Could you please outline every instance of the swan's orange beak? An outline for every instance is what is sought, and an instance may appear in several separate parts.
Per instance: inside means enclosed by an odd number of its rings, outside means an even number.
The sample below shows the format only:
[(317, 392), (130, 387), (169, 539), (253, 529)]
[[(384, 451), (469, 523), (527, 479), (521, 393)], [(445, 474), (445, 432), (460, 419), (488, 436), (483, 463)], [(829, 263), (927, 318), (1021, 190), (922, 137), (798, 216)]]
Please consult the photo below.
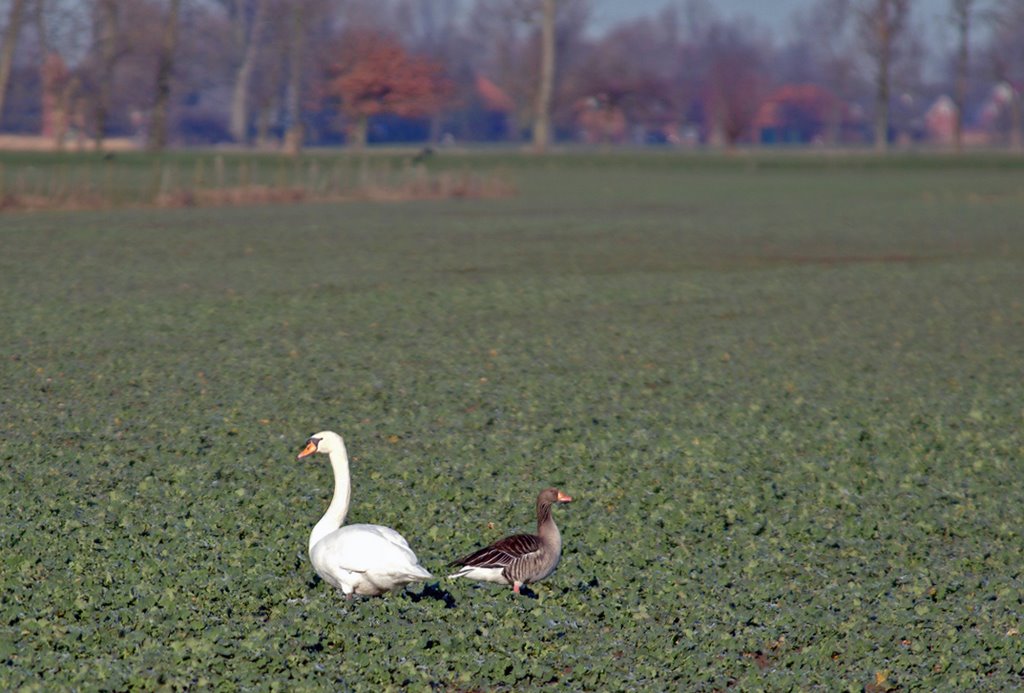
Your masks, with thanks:
[(564, 503), (571, 502), (572, 498), (568, 495), (558, 490), (557, 495), (557, 502)]
[(303, 450), (298, 454), (297, 459), (301, 459), (317, 452), (317, 447), (316, 443), (311, 440), (307, 444)]

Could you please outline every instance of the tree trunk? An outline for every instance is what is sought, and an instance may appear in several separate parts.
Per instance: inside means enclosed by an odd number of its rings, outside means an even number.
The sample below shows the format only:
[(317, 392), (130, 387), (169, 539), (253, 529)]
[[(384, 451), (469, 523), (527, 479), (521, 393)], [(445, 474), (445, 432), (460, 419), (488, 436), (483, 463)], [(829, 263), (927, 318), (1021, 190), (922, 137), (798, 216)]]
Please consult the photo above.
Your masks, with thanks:
[(42, 56), (48, 56), (51, 52), (51, 48), (47, 30), (45, 12), (45, 4), (44, 0), (36, 0), (34, 10), (34, 14), (33, 18), (37, 35), (36, 39), (39, 44), (39, 49)]
[(286, 116), (287, 128), (285, 133), (284, 148), (286, 153), (296, 155), (301, 151), (303, 136), (300, 107), (301, 103), (301, 82), (302, 74), (304, 11), (303, 2), (297, 2), (292, 6), (289, 40), (289, 76), (286, 94)]
[(859, 30), (862, 40), (875, 66), (875, 95), (874, 140), (875, 151), (887, 152), (890, 115), (890, 83), (897, 40), (905, 30), (912, 0), (866, 0), (859, 11)]
[(350, 130), (351, 134), (351, 147), (356, 150), (361, 151), (365, 149), (368, 139), (368, 116), (361, 115), (357, 117)]
[(39, 64), (39, 82), (42, 86), (40, 93), (40, 109), (42, 116), (41, 134), (53, 137), (55, 149), (62, 149), (64, 135), (66, 131), (66, 112), (59, 114), (56, 110), (59, 104), (56, 87), (47, 77), (48, 63), (51, 59), (51, 51), (46, 24), (44, 0), (35, 1), (33, 20), (42, 59)]
[(100, 66), (94, 112), (95, 123), (94, 148), (98, 151), (102, 150), (108, 122), (114, 69), (117, 58), (118, 14), (117, 0), (100, 0), (98, 5), (99, 15), (99, 35), (98, 40), (100, 56)]
[(55, 150), (64, 151), (71, 118), (71, 110), (81, 82), (76, 78), (72, 77), (60, 92), (58, 96), (57, 107), (53, 136)]
[[(267, 5), (267, 0), (257, 0), (253, 21), (247, 36), (243, 30), (244, 52), (243, 57), (235, 76), (230, 115), (230, 132), (234, 140), (241, 143), (248, 141), (249, 112), (249, 91), (252, 74), (257, 59), (265, 22)], [(239, 12), (239, 21), (243, 21), (244, 13)]]
[(556, 0), (542, 0), (541, 49), (541, 58), (540, 71), (533, 127), (533, 146), (535, 151), (542, 152), (548, 148), (551, 137), (550, 130), (550, 113), (553, 88), (556, 56), (555, 55), (555, 26)]
[(875, 88), (874, 145), (877, 152), (886, 152), (888, 148), (888, 138), (890, 102), (891, 37), (887, 23), (884, 19), (879, 19), (879, 50), (876, 63)]
[(263, 149), (269, 148), (270, 144), (270, 126), (272, 114), (272, 107), (269, 103), (258, 108), (256, 120), (256, 148)]
[(25, 7), (25, 0), (12, 0), (8, 16), (8, 22), (3, 37), (3, 45), (0, 51), (0, 119), (1, 121), (6, 98), (6, 94), (12, 66), (14, 54), (22, 23), (22, 17)]
[(964, 115), (967, 99), (969, 68), (969, 45), (972, 4), (975, 0), (953, 0), (953, 11), (952, 18), (958, 32), (958, 49), (956, 66), (955, 101), (954, 144), (955, 150), (958, 154), (963, 151), (963, 131)]
[(828, 110), (826, 133), (826, 142), (829, 147), (835, 147), (839, 145), (842, 135), (843, 110), (844, 106), (843, 102), (837, 97), (833, 101)]
[[(716, 92), (712, 98), (711, 102), (710, 125), (707, 135), (707, 143), (711, 148), (718, 149), (724, 148), (727, 144), (725, 114), (724, 106), (721, 102), (721, 98)], [(716, 86), (714, 89), (721, 88)]]
[(1010, 114), (1010, 147), (1012, 151), (1019, 152), (1024, 151), (1024, 132), (1021, 131), (1024, 126), (1022, 114), (1022, 96), (1020, 90), (1015, 86), (1011, 85)]
[(156, 81), (156, 94), (150, 126), (148, 146), (151, 151), (160, 151), (165, 148), (168, 140), (167, 129), (171, 82), (174, 65), (174, 57), (177, 45), (180, 7), (181, 0), (169, 0), (167, 21), (164, 26), (158, 62)]

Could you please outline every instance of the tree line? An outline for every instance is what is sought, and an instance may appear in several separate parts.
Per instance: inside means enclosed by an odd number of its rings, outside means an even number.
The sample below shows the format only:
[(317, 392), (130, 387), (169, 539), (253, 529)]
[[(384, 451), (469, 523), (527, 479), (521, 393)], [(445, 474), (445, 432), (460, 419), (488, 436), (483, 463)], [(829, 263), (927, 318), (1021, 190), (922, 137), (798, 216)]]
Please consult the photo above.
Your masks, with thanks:
[(925, 106), (943, 93), (951, 98), (955, 147), (962, 148), (969, 119), (984, 120), (999, 142), (1021, 148), (1021, 92), (1024, 85), (1024, 3), (1019, 0), (947, 0), (943, 46), (925, 44), (927, 20), (913, 0), (811, 0), (790, 18), (791, 35), (779, 41), (750, 19), (723, 19), (710, 0), (669, 1), (659, 13), (594, 30), (589, 0), (8, 0), (0, 4), (0, 129), (46, 135), (58, 148), (87, 140), (100, 149), (109, 136), (134, 136), (156, 151), (166, 146), (231, 142), (241, 146), (280, 147), (293, 152), (306, 145), (346, 143), (358, 147), (369, 141), (529, 141), (542, 150), (553, 140), (596, 142), (674, 142), (726, 146), (756, 140), (768, 106), (775, 109), (773, 119), (803, 138), (834, 144), (868, 141), (882, 151), (896, 138), (920, 130)]

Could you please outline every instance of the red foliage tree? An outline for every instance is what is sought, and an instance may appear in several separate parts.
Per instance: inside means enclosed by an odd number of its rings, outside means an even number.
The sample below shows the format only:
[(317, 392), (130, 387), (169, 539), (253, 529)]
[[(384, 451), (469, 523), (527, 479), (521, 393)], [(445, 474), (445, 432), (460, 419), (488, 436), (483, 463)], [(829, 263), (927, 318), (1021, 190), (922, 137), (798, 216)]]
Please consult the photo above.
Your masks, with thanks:
[(326, 86), (327, 96), (339, 99), (341, 112), (351, 121), (349, 129), (352, 142), (357, 148), (366, 145), (368, 118), (381, 114), (391, 114), (404, 117), (424, 117), (437, 113), (451, 94), (451, 84), (444, 76), (439, 64), (427, 58), (411, 55), (396, 38), (383, 32), (368, 30), (350, 30), (343, 35), (338, 59), (330, 68), (330, 78)]

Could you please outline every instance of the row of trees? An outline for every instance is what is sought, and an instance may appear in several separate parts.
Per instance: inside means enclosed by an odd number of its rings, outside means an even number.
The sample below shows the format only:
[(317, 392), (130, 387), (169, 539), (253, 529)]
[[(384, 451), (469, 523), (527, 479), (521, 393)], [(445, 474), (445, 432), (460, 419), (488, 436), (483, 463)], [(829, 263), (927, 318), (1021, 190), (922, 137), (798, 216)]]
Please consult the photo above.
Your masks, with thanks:
[[(964, 117), (997, 83), (1008, 91), (1006, 137), (1020, 147), (1020, 94), (1024, 81), (1024, 3), (1019, 0), (948, 0), (946, 45), (926, 47), (913, 0), (812, 0), (792, 19), (793, 37), (779, 43), (750, 20), (723, 20), (710, 0), (670, 2), (657, 16), (623, 22), (596, 36), (587, 30), (590, 8), (587, 0), (6, 0), (0, 51), (0, 128), (48, 134), (57, 142), (89, 135), (99, 148), (109, 134), (144, 134), (148, 146), (223, 141), (264, 146), (278, 140), (292, 152), (307, 142), (364, 144), (368, 139), (521, 139), (529, 136), (540, 150), (554, 137), (602, 141), (687, 137), (717, 145), (732, 145), (755, 134), (750, 130), (769, 93), (782, 84), (812, 85), (828, 113), (820, 114), (820, 139), (836, 142), (867, 134), (857, 113), (873, 115), (872, 139), (881, 150), (920, 113), (922, 100), (946, 91), (954, 96), (957, 146), (963, 141)], [(784, 102), (784, 108), (799, 108), (800, 98)], [(987, 28), (983, 41), (975, 36), (978, 25)]]

